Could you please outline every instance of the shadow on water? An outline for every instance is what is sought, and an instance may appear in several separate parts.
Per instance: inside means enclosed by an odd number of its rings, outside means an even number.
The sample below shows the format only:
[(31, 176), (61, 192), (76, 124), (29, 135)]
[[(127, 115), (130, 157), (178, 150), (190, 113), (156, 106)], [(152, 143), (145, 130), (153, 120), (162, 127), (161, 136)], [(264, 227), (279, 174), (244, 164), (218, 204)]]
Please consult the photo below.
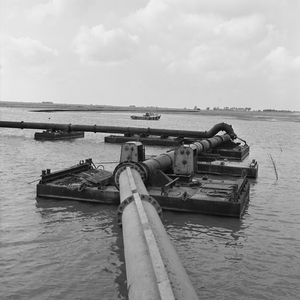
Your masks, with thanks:
[[(126, 272), (125, 267), (124, 249), (122, 233), (122, 229), (118, 226), (116, 216), (117, 206), (113, 205), (99, 204), (87, 202), (80, 202), (64, 200), (37, 198), (36, 204), (37, 212), (41, 218), (41, 222), (45, 231), (54, 235), (59, 234), (67, 236), (67, 240), (77, 240), (73, 247), (76, 247), (76, 243), (81, 244), (87, 239), (93, 241), (91, 252), (96, 251), (95, 259), (101, 260), (105, 259), (106, 263), (98, 266), (91, 261), (91, 268), (99, 268), (98, 273), (99, 275), (97, 279), (100, 287), (103, 286), (102, 290), (105, 295), (104, 299), (110, 299), (113, 294), (118, 294), (118, 299), (127, 300)], [(113, 279), (109, 283), (105, 282), (109, 279)], [(78, 245), (77, 252), (81, 251)], [(57, 229), (60, 225), (63, 229)], [(61, 239), (58, 237), (52, 237), (55, 239)], [(98, 251), (100, 256), (101, 257), (97, 258)], [(52, 228), (56, 228), (54, 233)], [(103, 290), (107, 289), (107, 293)], [(97, 248), (102, 250), (95, 250)]]

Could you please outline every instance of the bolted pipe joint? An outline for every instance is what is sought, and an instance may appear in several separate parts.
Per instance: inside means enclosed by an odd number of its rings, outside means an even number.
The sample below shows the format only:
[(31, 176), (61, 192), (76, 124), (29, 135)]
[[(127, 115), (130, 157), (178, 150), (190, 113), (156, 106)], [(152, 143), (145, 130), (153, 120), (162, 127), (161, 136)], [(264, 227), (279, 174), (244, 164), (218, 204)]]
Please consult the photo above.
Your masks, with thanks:
[[(134, 201), (134, 197), (132, 195), (128, 197), (123, 201), (122, 201), (118, 208), (117, 213), (117, 221), (119, 226), (122, 227), (122, 216), (124, 211), (129, 204)], [(149, 195), (142, 194), (140, 197), (141, 200), (149, 203), (152, 204), (155, 209), (161, 220), (163, 219), (163, 212), (161, 207), (157, 201), (152, 197)]]
[(127, 167), (131, 167), (130, 168), (135, 170), (138, 172), (144, 183), (147, 182), (147, 181), (149, 177), (149, 171), (146, 165), (141, 162), (128, 161), (124, 161), (119, 164), (118, 165), (115, 169), (113, 174), (114, 178), (115, 186), (119, 189), (120, 184), (119, 180), (120, 176), (121, 173), (126, 170)]

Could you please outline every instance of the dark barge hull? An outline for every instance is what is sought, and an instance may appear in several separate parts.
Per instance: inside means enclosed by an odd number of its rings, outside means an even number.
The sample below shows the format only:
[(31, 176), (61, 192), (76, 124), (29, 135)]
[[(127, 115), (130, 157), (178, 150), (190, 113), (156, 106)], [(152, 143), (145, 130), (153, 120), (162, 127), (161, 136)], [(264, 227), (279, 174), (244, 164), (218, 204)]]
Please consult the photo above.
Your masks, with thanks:
[(70, 139), (83, 138), (84, 136), (84, 132), (36, 132), (34, 136), (34, 139), (37, 140), (65, 140)]
[(202, 174), (226, 175), (229, 176), (242, 176), (244, 172), (245, 172), (248, 178), (257, 178), (258, 172), (258, 165), (257, 163), (254, 159), (250, 162), (245, 161), (239, 162), (234, 162), (224, 159), (226, 160), (202, 161), (198, 161), (197, 164), (197, 173)]
[(136, 120), (160, 120), (160, 116), (147, 117), (139, 116), (131, 116), (131, 119)]
[[(181, 199), (184, 192), (179, 192), (175, 195), (163, 196), (156, 190), (148, 189), (149, 195), (153, 197), (160, 205), (165, 210), (196, 213), (232, 217), (240, 218), (242, 215), (249, 200), (249, 182), (245, 186), (238, 202), (230, 202), (223, 198), (211, 199), (214, 197), (205, 197), (205, 194), (201, 197), (195, 197), (185, 201)], [(113, 186), (109, 187), (105, 190), (102, 190), (95, 187), (89, 187), (79, 193), (78, 187), (68, 187), (64, 186), (39, 184), (37, 186), (37, 197), (60, 200), (70, 200), (108, 204), (119, 205), (120, 203), (119, 191)]]
[(159, 120), (161, 116), (162, 115), (151, 113), (147, 113), (141, 116), (133, 115), (132, 114), (131, 119), (136, 120)]
[(174, 146), (178, 146), (182, 144), (184, 140), (183, 138), (162, 138), (153, 136), (149, 137), (145, 137), (138, 135), (127, 136), (115, 135), (105, 136), (104, 141), (107, 143), (116, 143), (121, 144), (132, 141), (138, 141), (144, 144), (145, 145), (149, 145), (166, 146), (170, 147)]
[[(246, 178), (227, 178), (213, 175), (209, 176), (205, 175), (195, 174), (192, 181), (180, 180), (174, 185), (166, 187), (156, 186), (148, 186), (147, 191), (160, 205), (163, 209), (168, 210), (234, 217), (240, 218), (249, 200), (249, 192), (250, 184)], [(95, 169), (90, 169), (88, 164), (82, 164), (76, 167), (66, 169), (56, 172), (42, 175), (42, 179), (37, 186), (37, 197), (49, 199), (66, 200), (71, 200), (118, 205), (120, 204), (120, 198), (118, 189), (111, 183), (112, 173), (106, 171)], [(237, 197), (232, 198), (232, 193), (236, 193)], [(98, 178), (98, 182), (92, 179), (90, 178)]]

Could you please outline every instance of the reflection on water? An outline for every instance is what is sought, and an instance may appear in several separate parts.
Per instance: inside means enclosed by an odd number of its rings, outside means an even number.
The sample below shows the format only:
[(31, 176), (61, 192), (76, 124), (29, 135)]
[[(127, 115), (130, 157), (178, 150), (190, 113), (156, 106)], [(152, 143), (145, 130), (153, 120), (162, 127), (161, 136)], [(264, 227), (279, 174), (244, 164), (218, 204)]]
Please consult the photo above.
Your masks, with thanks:
[[(94, 279), (95, 283), (94, 297), (100, 292), (97, 287), (97, 273), (101, 278), (101, 291), (102, 299), (110, 299), (112, 292), (112, 288), (111, 283), (114, 282), (114, 293), (117, 293), (119, 299), (127, 299), (126, 276), (124, 260), (124, 254), (122, 232), (118, 226), (116, 220), (116, 207), (109, 205), (99, 205), (92, 203), (82, 203), (74, 201), (69, 201), (37, 199), (36, 207), (37, 211), (41, 218), (41, 224), (44, 229), (43, 234), (49, 234), (60, 237), (54, 242), (60, 242), (69, 244), (71, 248), (75, 248), (77, 253), (82, 256), (82, 251), (88, 254), (85, 268), (90, 265), (90, 271), (98, 266), (98, 270), (95, 274), (95, 278), (88, 278), (90, 287)], [(88, 255), (95, 254), (95, 261)], [(78, 247), (78, 243), (83, 243), (83, 247)], [(70, 291), (70, 293), (76, 295), (78, 291), (75, 293)], [(82, 297), (86, 297), (84, 290)], [(67, 234), (70, 230), (72, 234)], [(72, 263), (78, 264), (79, 262)]]

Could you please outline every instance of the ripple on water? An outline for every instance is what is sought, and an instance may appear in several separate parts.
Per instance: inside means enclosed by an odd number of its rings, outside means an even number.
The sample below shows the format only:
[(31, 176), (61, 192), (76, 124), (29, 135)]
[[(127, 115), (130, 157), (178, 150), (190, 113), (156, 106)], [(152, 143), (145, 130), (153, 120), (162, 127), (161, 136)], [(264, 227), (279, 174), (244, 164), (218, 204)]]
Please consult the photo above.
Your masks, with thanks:
[[(34, 130), (0, 129), (0, 144), (1, 166), (0, 170), (1, 194), (1, 251), (2, 284), (0, 292), (0, 299), (103, 299), (126, 299), (126, 280), (121, 229), (117, 227), (115, 219), (116, 206), (97, 205), (68, 201), (36, 200), (35, 191), (36, 183), (26, 184), (40, 178), (41, 170), (46, 169), (57, 170), (77, 164), (80, 160), (92, 157), (95, 163), (118, 161), (120, 145), (108, 145), (103, 142), (104, 134), (87, 134), (85, 138), (72, 142), (38, 142), (33, 140)], [(296, 299), (300, 293), (299, 288), (300, 230), (299, 217), (300, 213), (299, 166), (300, 157), (299, 122), (270, 122), (262, 120), (241, 120), (234, 118), (229, 120), (239, 137), (246, 139), (251, 148), (250, 158), (255, 158), (259, 164), (259, 177), (255, 180), (251, 180), (250, 201), (242, 220), (201, 215), (164, 212), (164, 225), (183, 263), (200, 299)], [(143, 122), (132, 124), (130, 114), (74, 113), (52, 113), (51, 121), (59, 123), (115, 125), (116, 121), (122, 122), (122, 126), (146, 126)], [(207, 130), (220, 121), (220, 116), (213, 117), (180, 115), (176, 116), (166, 115), (161, 121), (150, 126), (170, 128), (184, 128), (188, 126), (190, 130)], [(50, 116), (46, 113), (32, 113), (22, 110), (4, 111), (3, 118), (16, 121), (43, 122)], [(146, 146), (146, 155), (164, 153), (164, 148)], [(270, 154), (274, 159), (278, 175), (277, 181)], [(113, 168), (116, 163), (104, 164)], [(287, 143), (286, 132), (292, 142)]]

